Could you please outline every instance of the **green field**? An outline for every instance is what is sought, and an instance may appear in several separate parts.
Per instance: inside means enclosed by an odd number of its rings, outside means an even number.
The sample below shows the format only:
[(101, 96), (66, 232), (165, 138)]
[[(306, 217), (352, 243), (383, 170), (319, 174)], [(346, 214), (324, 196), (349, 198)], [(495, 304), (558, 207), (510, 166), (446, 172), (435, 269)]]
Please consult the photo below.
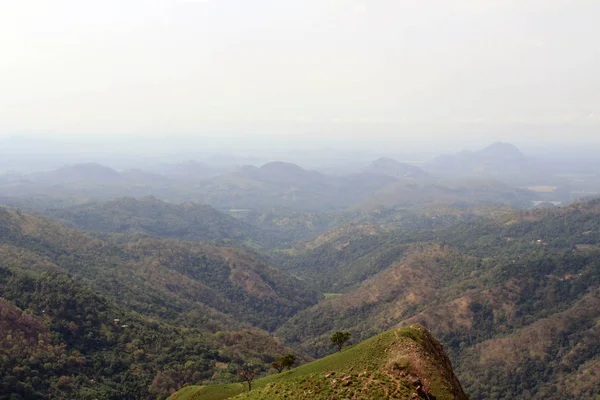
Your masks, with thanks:
[[(168, 400), (219, 400), (232, 398), (253, 400), (295, 399), (320, 400), (342, 398), (368, 399), (383, 398), (408, 399), (415, 391), (414, 385), (402, 376), (403, 369), (407, 369), (406, 375), (423, 375), (422, 379), (429, 382), (430, 391), (438, 400), (455, 399), (456, 390), (452, 388), (452, 379), (448, 379), (448, 371), (443, 367), (444, 363), (436, 358), (440, 354), (432, 354), (431, 349), (436, 347), (435, 342), (423, 327), (417, 326), (392, 330), (350, 347), (346, 348), (342, 351), (283, 373), (271, 375), (257, 380), (253, 383), (253, 390), (249, 393), (246, 383), (206, 386), (189, 386), (172, 395)], [(419, 371), (408, 371), (412, 362), (419, 367)], [(457, 399), (463, 399), (461, 389)], [(397, 368), (392, 373), (390, 368)], [(409, 358), (401, 356), (410, 354)], [(453, 376), (450, 370), (449, 375)]]

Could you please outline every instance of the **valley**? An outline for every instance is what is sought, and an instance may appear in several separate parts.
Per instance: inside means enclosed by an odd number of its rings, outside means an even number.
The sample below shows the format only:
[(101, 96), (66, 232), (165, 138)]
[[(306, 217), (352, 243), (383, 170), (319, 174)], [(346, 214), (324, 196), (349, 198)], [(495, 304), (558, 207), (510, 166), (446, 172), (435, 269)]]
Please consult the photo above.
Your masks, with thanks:
[[(148, 399), (303, 398), (333, 398), (337, 396), (404, 398), (422, 397), (488, 399), (588, 399), (598, 395), (600, 255), (600, 202), (586, 198), (564, 205), (550, 205), (544, 196), (561, 192), (558, 183), (521, 175), (517, 181), (500, 172), (483, 177), (471, 164), (485, 161), (488, 168), (525, 159), (511, 147), (497, 146), (467, 157), (469, 169), (442, 179), (433, 175), (434, 167), (417, 167), (382, 158), (346, 177), (332, 176), (280, 162), (228, 172), (214, 172), (185, 183), (185, 174), (160, 179), (145, 172), (127, 173), (93, 165), (75, 166), (28, 177), (26, 192), (22, 180), (4, 187), (0, 221), (0, 323), (3, 378), (0, 399), (42, 399), (46, 394), (63, 399)], [(297, 368), (277, 374), (271, 365), (284, 354), (294, 354)], [(335, 332), (349, 332), (350, 345), (337, 355), (329, 340)], [(238, 374), (251, 364), (256, 381), (248, 394)], [(128, 180), (153, 188), (151, 197), (130, 191)], [(414, 357), (412, 364), (393, 364), (392, 359)]]

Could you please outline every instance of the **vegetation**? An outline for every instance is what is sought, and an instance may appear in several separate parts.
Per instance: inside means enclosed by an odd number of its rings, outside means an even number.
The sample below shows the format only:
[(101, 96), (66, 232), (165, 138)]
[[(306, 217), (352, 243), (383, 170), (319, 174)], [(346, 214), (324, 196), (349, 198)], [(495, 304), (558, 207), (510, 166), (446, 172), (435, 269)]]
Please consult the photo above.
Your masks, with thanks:
[(35, 272), (46, 270), (59, 270), (84, 280), (98, 291), (141, 313), (192, 327), (201, 327), (214, 332), (232, 326), (241, 328), (246, 323), (264, 329), (273, 330), (290, 316), (309, 305), (316, 303), (318, 296), (301, 282), (282, 273), (265, 262), (256, 254), (239, 248), (208, 246), (192, 242), (156, 239), (146, 237), (117, 235), (99, 239), (65, 227), (45, 219), (0, 209), (0, 243), (3, 247), (2, 260)]
[(417, 325), (389, 331), (351, 347), (346, 350), (280, 374), (270, 375), (254, 381), (252, 392), (247, 392), (243, 384), (233, 384), (198, 387), (187, 387), (170, 397), (169, 400), (219, 400), (232, 398), (241, 399), (304, 399), (327, 400), (337, 398), (371, 399), (376, 398), (410, 399), (420, 391), (425, 395), (440, 400), (461, 400), (467, 398), (452, 371), (450, 362), (444, 353), (440, 344), (422, 327)]
[(335, 332), (332, 336), (331, 334), (330, 341), (332, 345), (334, 345), (338, 347), (338, 351), (342, 352), (342, 348), (345, 343), (350, 340), (351, 334), (352, 333), (346, 332)]
[[(596, 200), (560, 208), (520, 211), (504, 208), (466, 209), (451, 207), (422, 208), (419, 212), (385, 208), (326, 213), (296, 212), (287, 221), (280, 210), (249, 212), (245, 220), (268, 229), (268, 233), (200, 205), (175, 206), (152, 199), (122, 199), (109, 204), (90, 204), (54, 211), (54, 217), (97, 233), (84, 233), (36, 216), (0, 208), (0, 400), (35, 399), (46, 395), (67, 399), (162, 399), (180, 389), (175, 398), (222, 398), (275, 399), (303, 393), (312, 398), (365, 398), (366, 392), (402, 398), (440, 393), (422, 368), (443, 359), (434, 344), (426, 347), (438, 356), (414, 358), (426, 341), (412, 330), (400, 330), (402, 340), (380, 332), (417, 323), (427, 326), (444, 345), (468, 394), (474, 399), (587, 399), (599, 396), (597, 381), (600, 352), (600, 201)], [(337, 332), (351, 334), (354, 342), (374, 338), (311, 364), (287, 371), (295, 364), (331, 354), (331, 338)], [(379, 344), (396, 349), (399, 340), (412, 351), (378, 353)], [(262, 255), (248, 248), (273, 251)], [(293, 242), (314, 234), (310, 241)], [(283, 233), (274, 240), (278, 225)], [(301, 224), (307, 229), (293, 234)], [(335, 341), (340, 350), (345, 341)]]
[(293, 354), (287, 354), (282, 357), (281, 357), (280, 361), (281, 365), (285, 368), (291, 369), (296, 362), (296, 356)]
[[(294, 316), (278, 330), (278, 335), (291, 344), (315, 356), (322, 356), (330, 351), (324, 343), (335, 331), (350, 331), (359, 341), (398, 324), (422, 323), (443, 341), (456, 364), (458, 374), (473, 399), (544, 398), (565, 398), (584, 399), (599, 395), (598, 389), (589, 384), (596, 371), (599, 343), (596, 336), (599, 305), (596, 299), (600, 280), (600, 211), (598, 200), (562, 208), (501, 214), (492, 218), (475, 219), (434, 230), (407, 232), (392, 232), (344, 238), (345, 246), (339, 246), (337, 241), (323, 243), (320, 248), (306, 252), (314, 264), (297, 261), (295, 266), (311, 266), (300, 273), (317, 277), (318, 271), (338, 268), (341, 259), (359, 260), (343, 264), (344, 293), (340, 296), (328, 297), (315, 306)], [(335, 292), (334, 280), (322, 280), (323, 290)]]
[(277, 354), (290, 353), (283, 345), (265, 332), (252, 327), (249, 323), (255, 321), (256, 326), (273, 327), (303, 301), (315, 295), (303, 291), (302, 285), (284, 276), (247, 252), (229, 248), (210, 247), (187, 243), (145, 238), (109, 237), (102, 241), (41, 218), (0, 209), (0, 325), (0, 399), (38, 399), (50, 395), (63, 399), (149, 399), (164, 398), (184, 384), (229, 381), (235, 376), (227, 369), (230, 364), (242, 364), (252, 359), (265, 371)]
[(173, 204), (161, 201), (153, 197), (145, 197), (139, 200), (129, 197), (125, 197), (103, 203), (96, 202), (84, 204), (66, 208), (51, 208), (43, 211), (44, 215), (60, 221), (70, 226), (80, 229), (94, 232), (115, 233), (139, 233), (158, 237), (205, 241), (218, 241), (231, 240), (236, 242), (267, 246), (269, 242), (268, 236), (258, 229), (226, 214), (220, 212), (210, 206), (188, 202), (183, 204)]
[(252, 391), (252, 383), (257, 376), (260, 374), (260, 369), (259, 365), (246, 363), (238, 369), (238, 374), (248, 385), (248, 391)]
[(276, 361), (271, 364), (272, 367), (277, 370), (278, 373), (280, 373), (286, 368), (291, 369), (292, 367), (296, 362), (296, 357), (295, 355), (290, 353), (280, 357), (278, 357)]
[(53, 272), (46, 272), (37, 277), (3, 266), (0, 270), (0, 290), (7, 300), (0, 300), (0, 369), (3, 375), (0, 388), (0, 399), (40, 399), (49, 394), (62, 399), (147, 399), (164, 398), (185, 383), (202, 383), (232, 377), (226, 370), (227, 365), (252, 361), (263, 368), (275, 359), (274, 353), (287, 350), (263, 332), (247, 331), (211, 334), (197, 329), (180, 328), (140, 316), (114, 304), (64, 274)]
[(0, 399), (43, 399), (49, 394), (57, 398), (72, 399), (148, 399), (167, 394), (189, 380), (204, 380), (210, 378), (215, 362), (226, 362), (211, 345), (211, 340), (198, 330), (174, 328), (121, 309), (64, 274), (47, 272), (35, 277), (2, 267), (0, 271), (0, 289), (7, 300), (1, 300), (0, 331), (1, 370), (3, 375)]

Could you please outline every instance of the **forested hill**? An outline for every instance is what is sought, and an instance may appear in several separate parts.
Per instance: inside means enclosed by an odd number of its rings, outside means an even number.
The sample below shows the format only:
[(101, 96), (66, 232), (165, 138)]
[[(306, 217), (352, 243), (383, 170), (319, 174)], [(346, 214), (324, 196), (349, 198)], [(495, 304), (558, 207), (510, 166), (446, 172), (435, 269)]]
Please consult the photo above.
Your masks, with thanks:
[(326, 354), (325, 340), (333, 331), (348, 330), (360, 341), (395, 325), (418, 323), (426, 325), (447, 347), (455, 363), (458, 375), (472, 399), (534, 399), (587, 399), (600, 395), (597, 376), (600, 357), (600, 201), (596, 200), (561, 208), (516, 212), (492, 218), (462, 222), (441, 229), (412, 232), (388, 232), (345, 237), (342, 242), (333, 241), (307, 251), (309, 262), (295, 262), (288, 267), (304, 268), (297, 273), (319, 282), (321, 290), (331, 293), (327, 299), (295, 316), (277, 331), (288, 342), (316, 355)]
[(221, 212), (208, 205), (188, 202), (181, 204), (168, 203), (152, 197), (146, 197), (139, 199), (124, 197), (105, 202), (97, 202), (62, 208), (51, 208), (43, 211), (44, 215), (58, 220), (72, 227), (88, 231), (112, 233), (140, 233), (160, 237), (202, 241), (229, 240), (237, 242), (242, 242), (250, 246), (264, 245), (272, 241), (270, 237), (259, 229)]
[(264, 329), (273, 329), (299, 310), (316, 302), (317, 296), (301, 282), (284, 274), (267, 264), (257, 255), (239, 248), (207, 246), (191, 242), (142, 237), (114, 236), (101, 240), (44, 218), (0, 209), (0, 260), (6, 264), (15, 264), (21, 268), (37, 272), (47, 270), (63, 271), (84, 280), (97, 290), (140, 312), (192, 326), (205, 324), (228, 325), (245, 322)]
[(273, 330), (295, 313), (317, 302), (317, 295), (300, 282), (271, 267), (254, 254), (238, 248), (209, 246), (190, 242), (118, 235), (98, 239), (50, 220), (0, 208), (0, 372), (0, 399), (42, 399), (48, 394), (63, 399), (148, 399), (163, 398), (186, 382), (200, 382), (232, 378), (222, 366), (252, 359), (266, 369), (278, 354), (289, 352), (281, 343), (259, 328)]
[(33, 400), (50, 398), (80, 400), (163, 399), (187, 382), (201, 382), (231, 378), (221, 366), (231, 363), (241, 364), (250, 359), (265, 365), (270, 364), (276, 355), (291, 351), (262, 331), (246, 329), (238, 332), (222, 332), (215, 335), (206, 329), (194, 329), (178, 327), (160, 320), (149, 318), (119, 305), (63, 273), (50, 271), (36, 274), (24, 271), (13, 263), (0, 262), (0, 337), (0, 400)]

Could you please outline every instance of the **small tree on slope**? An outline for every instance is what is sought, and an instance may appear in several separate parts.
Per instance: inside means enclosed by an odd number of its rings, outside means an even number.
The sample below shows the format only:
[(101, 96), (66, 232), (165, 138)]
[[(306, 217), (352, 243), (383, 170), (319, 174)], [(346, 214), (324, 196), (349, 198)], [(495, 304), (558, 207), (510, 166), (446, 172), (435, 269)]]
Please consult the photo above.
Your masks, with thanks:
[(259, 368), (255, 365), (251, 364), (244, 364), (238, 371), (238, 375), (244, 380), (247, 382), (248, 386), (248, 390), (251, 391), (252, 389), (252, 383), (254, 379), (258, 376), (260, 372)]
[(288, 368), (288, 370), (292, 368), (296, 361), (296, 357), (295, 355), (290, 353), (291, 354), (287, 354), (282, 357), (281, 356), (280, 362), (283, 368)]
[(335, 332), (330, 338), (331, 344), (337, 346), (339, 351), (341, 351), (344, 344), (349, 340), (351, 336), (351, 332)]
[(296, 360), (296, 356), (290, 353), (283, 356), (277, 358), (276, 361), (271, 364), (271, 366), (277, 370), (279, 374), (280, 373), (286, 368), (291, 369), (293, 365), (294, 365)]

